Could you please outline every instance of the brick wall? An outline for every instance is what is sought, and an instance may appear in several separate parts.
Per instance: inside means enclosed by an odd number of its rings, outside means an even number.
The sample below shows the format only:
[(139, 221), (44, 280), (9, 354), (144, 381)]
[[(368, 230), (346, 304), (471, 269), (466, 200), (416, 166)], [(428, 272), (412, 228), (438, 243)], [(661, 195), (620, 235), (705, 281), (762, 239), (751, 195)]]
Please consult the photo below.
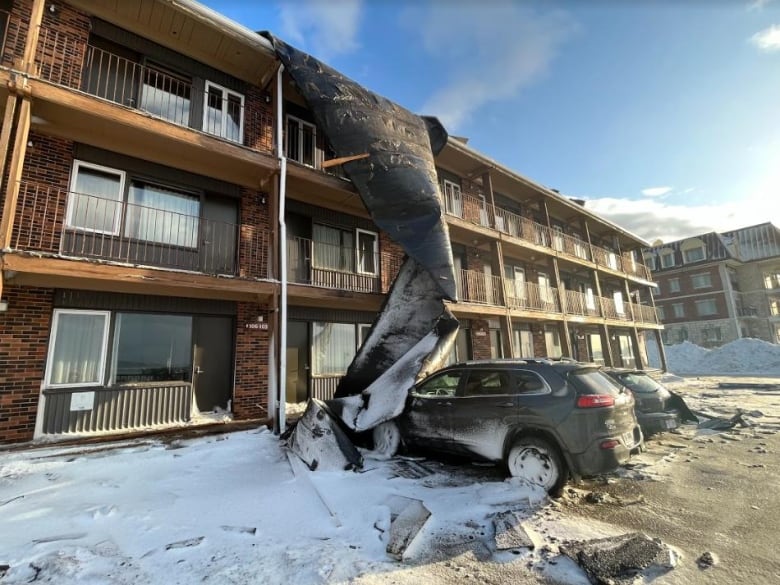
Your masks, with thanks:
[(269, 194), (260, 191), (243, 188), (241, 190), (239, 260), (240, 276), (251, 278), (269, 278), (269, 250), (271, 245), (275, 245), (270, 239)]
[(387, 293), (396, 277), (404, 258), (404, 252), (402, 247), (388, 236), (385, 232), (380, 232), (379, 237), (381, 292)]
[(33, 438), (40, 388), (44, 373), (53, 302), (53, 290), (49, 289), (5, 286), (2, 297), (8, 300), (9, 306), (8, 311), (0, 314), (0, 389), (0, 443), (27, 441)]
[(274, 117), (271, 105), (265, 103), (265, 92), (256, 86), (251, 86), (245, 97), (245, 119), (244, 144), (253, 149), (271, 152), (274, 150)]
[(88, 15), (73, 8), (59, 1), (56, 12), (44, 11), (36, 58), (40, 68), (40, 76), (54, 83), (77, 89), (81, 87), (82, 70), (91, 28), (91, 19)]
[(270, 338), (269, 331), (245, 328), (246, 323), (257, 322), (259, 316), (263, 316), (265, 322), (269, 322), (268, 307), (253, 303), (239, 302), (238, 307), (236, 333), (236, 357), (235, 380), (232, 409), (236, 419), (255, 419), (268, 417), (268, 382), (269, 346)]
[(472, 351), (473, 359), (478, 360), (491, 358), (490, 346), (489, 325), (487, 321), (483, 320), (471, 320)]
[(12, 241), (12, 247), (20, 249), (53, 252), (58, 252), (65, 215), (70, 175), (73, 159), (73, 142), (32, 132), (28, 137), (33, 146), (28, 148), (23, 170)]

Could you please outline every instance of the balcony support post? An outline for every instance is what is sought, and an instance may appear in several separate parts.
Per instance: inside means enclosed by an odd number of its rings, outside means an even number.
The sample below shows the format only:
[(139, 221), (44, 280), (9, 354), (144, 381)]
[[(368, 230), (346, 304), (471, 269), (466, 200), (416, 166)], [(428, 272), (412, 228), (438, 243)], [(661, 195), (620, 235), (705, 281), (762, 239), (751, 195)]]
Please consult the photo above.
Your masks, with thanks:
[(30, 15), (30, 23), (26, 39), (22, 65), (24, 71), (32, 75), (35, 75), (35, 57), (45, 6), (46, 0), (34, 0)]
[(0, 190), (2, 190), (3, 180), (5, 172), (8, 150), (14, 119), (16, 113), (17, 97), (12, 91), (7, 98), (4, 112), (4, 116), (2, 124), (2, 130), (0, 133)]
[(0, 251), (10, 247), (19, 192), (28, 139), (30, 124), (30, 97), (22, 96), (16, 128), (16, 135), (10, 165), (8, 182), (2, 216), (0, 220)]
[(559, 309), (564, 317), (560, 327), (563, 356), (573, 357), (571, 333), (568, 324), (566, 305), (565, 290), (561, 282), (559, 267), (557, 258), (553, 257), (549, 260), (554, 277), (559, 301)]
[(658, 348), (661, 368), (663, 372), (668, 372), (668, 367), (667, 362), (665, 354), (665, 350), (661, 334), (661, 330), (656, 329), (654, 332), (656, 341)]
[[(502, 249), (502, 245), (500, 241), (493, 241), (491, 244), (491, 260), (492, 270), (494, 274), (498, 274), (501, 287), (499, 292), (502, 306), (508, 307), (508, 298), (506, 292), (505, 268)], [(513, 341), (511, 333), (511, 322), (508, 309), (506, 315), (500, 319), (501, 327), (501, 334), (504, 341), (504, 346), (508, 351), (508, 356), (504, 354), (504, 357), (509, 357), (514, 355), (513, 346)]]

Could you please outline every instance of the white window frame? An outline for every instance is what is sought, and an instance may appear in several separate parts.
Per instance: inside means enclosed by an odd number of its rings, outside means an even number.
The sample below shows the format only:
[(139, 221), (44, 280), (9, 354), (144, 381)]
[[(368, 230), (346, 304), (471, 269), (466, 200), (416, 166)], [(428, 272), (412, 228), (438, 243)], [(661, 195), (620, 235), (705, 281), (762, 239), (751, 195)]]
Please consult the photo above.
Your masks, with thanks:
[(666, 320), (665, 319), (665, 311), (664, 306), (656, 306), (656, 313), (659, 320), (660, 321)]
[[(682, 257), (683, 255), (683, 264), (689, 264), (699, 262), (706, 260), (706, 250), (704, 245), (683, 250)], [(702, 257), (697, 259), (691, 260), (688, 259), (688, 254), (691, 252), (697, 252), (697, 250), (701, 252)]]
[[(358, 323), (356, 331), (356, 349), (359, 350), (362, 344), (361, 339), (362, 341), (363, 335), (363, 331), (367, 330), (369, 333), (373, 324), (365, 323)], [(366, 333), (366, 340), (368, 340), (368, 333)]]
[(684, 303), (673, 303), (672, 305), (673, 317), (677, 319), (685, 317), (684, 310)]
[[(66, 224), (68, 228), (84, 232), (97, 233), (118, 236), (121, 226), (122, 212), (125, 200), (126, 178), (126, 172), (121, 170), (76, 159), (73, 164), (71, 175), (67, 208), (66, 213)], [(81, 168), (90, 169), (109, 174), (114, 174), (120, 177), (119, 198), (116, 202), (118, 211), (114, 213), (113, 231), (108, 231), (72, 225), (73, 203), (74, 195), (85, 195), (91, 197), (98, 197), (97, 195), (86, 193), (81, 193), (76, 190), (76, 186), (78, 177), (78, 173)], [(114, 200), (105, 199), (109, 202)]]
[(643, 260), (644, 264), (652, 271), (657, 270), (656, 263), (656, 258), (657, 258), (655, 254), (643, 254)]
[[(378, 251), (379, 241), (379, 237), (378, 233), (368, 230), (356, 228), (355, 241), (355, 269), (358, 274), (377, 276), (379, 273), (379, 255)], [(375, 269), (373, 272), (362, 270), (360, 259), (360, 245), (359, 247), (360, 234), (364, 234), (372, 236), (374, 241), (373, 250), (373, 256)]]
[(680, 279), (678, 278), (672, 278), (668, 280), (669, 288), (669, 292), (671, 293), (675, 293), (680, 292), (681, 288), (680, 287)]
[(464, 217), (464, 212), (462, 190), (461, 186), (458, 183), (445, 179), (443, 181), (443, 191), (445, 207), (445, 211), (447, 214), (462, 218)]
[(553, 248), (557, 251), (563, 251), (564, 247), (564, 231), (562, 227), (554, 224), (552, 232), (553, 240)]
[[(712, 277), (710, 273), (705, 272), (691, 275), (691, 279), (692, 287), (695, 289), (712, 288)], [(702, 277), (706, 278), (706, 284), (697, 284), (697, 279)]]
[[(243, 144), (244, 140), (245, 95), (220, 85), (212, 81), (206, 80), (205, 87), (203, 109), (203, 131), (211, 135), (216, 136), (237, 144)], [(223, 92), (223, 96), (224, 106), (221, 111), (222, 117), (219, 134), (208, 131), (208, 103), (209, 91), (212, 87)], [(240, 98), (240, 110), (239, 139), (236, 141), (227, 137), (225, 133), (227, 127), (226, 122), (228, 97), (231, 95)]]
[(540, 301), (547, 303), (553, 303), (553, 293), (550, 278), (548, 274), (543, 272), (537, 272), (537, 282), (539, 289), (539, 293)]
[[(296, 156), (293, 160), (298, 163), (315, 169), (317, 165), (317, 129), (316, 125), (288, 113), (285, 120), (285, 142), (284, 147), (285, 153), (287, 153), (289, 141), (289, 120), (293, 120), (297, 122), (299, 126), (298, 149)], [(305, 126), (311, 128), (312, 134), (312, 148), (311, 159), (314, 164), (310, 165), (304, 164), (302, 131)]]
[[(700, 317), (705, 317), (710, 316), (717, 315), (718, 311), (717, 302), (714, 298), (695, 300), (697, 315)], [(711, 312), (702, 313), (702, 308), (706, 303), (708, 307), (710, 303), (713, 309)]]
[[(660, 261), (662, 269), (674, 267), (675, 263), (674, 252), (672, 251), (668, 251), (660, 253)], [(665, 261), (669, 257), (670, 262)]]
[(613, 300), (616, 312), (619, 315), (626, 315), (625, 306), (625, 302), (622, 293), (619, 291), (615, 291), (613, 294)]
[[(51, 331), (46, 363), (46, 370), (44, 383), (47, 388), (67, 388), (90, 387), (103, 386), (105, 379), (105, 372), (108, 349), (108, 343), (111, 320), (111, 311), (82, 310), (72, 309), (54, 309), (53, 314)], [(59, 317), (66, 314), (87, 315), (96, 315), (104, 317), (103, 337), (100, 357), (98, 369), (99, 374), (97, 382), (81, 382), (75, 383), (55, 384), (51, 382), (51, 376), (53, 368), (53, 361), (59, 323)]]

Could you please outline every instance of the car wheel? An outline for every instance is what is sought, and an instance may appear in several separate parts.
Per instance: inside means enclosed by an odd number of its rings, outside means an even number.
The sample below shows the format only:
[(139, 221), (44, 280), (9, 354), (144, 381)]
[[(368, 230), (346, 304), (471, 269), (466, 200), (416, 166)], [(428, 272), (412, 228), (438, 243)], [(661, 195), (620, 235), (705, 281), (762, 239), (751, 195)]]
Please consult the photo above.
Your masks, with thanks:
[(546, 440), (536, 437), (524, 437), (517, 440), (511, 448), (507, 457), (507, 466), (511, 476), (522, 478), (532, 484), (540, 486), (552, 496), (556, 497), (560, 495), (567, 478), (567, 472), (566, 467), (557, 449)]
[(388, 421), (378, 425), (373, 429), (372, 434), (375, 453), (384, 457), (392, 457), (397, 453), (400, 443), (400, 431), (396, 421)]

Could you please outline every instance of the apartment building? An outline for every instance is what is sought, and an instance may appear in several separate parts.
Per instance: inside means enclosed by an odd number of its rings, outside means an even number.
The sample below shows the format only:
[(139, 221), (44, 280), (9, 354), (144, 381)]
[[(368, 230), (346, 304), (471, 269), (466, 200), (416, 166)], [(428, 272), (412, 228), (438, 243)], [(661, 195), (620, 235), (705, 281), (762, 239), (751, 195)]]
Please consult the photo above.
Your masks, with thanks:
[[(329, 397), (377, 315), (403, 259), (399, 246), (373, 223), (351, 183), (333, 166), (327, 140), (264, 38), (191, 0), (71, 0), (67, 2), (8, 0), (0, 3), (2, 17), (0, 171), (0, 443), (134, 431), (220, 420), (271, 420), (279, 417), (279, 403)], [(460, 301), (450, 307), (462, 324), (451, 360), (517, 356), (566, 356), (613, 365), (645, 366), (645, 331), (661, 346), (660, 325), (653, 305), (651, 276), (640, 255), (647, 243), (574, 202), (493, 161), (453, 137), (436, 160), (457, 270)]]
[(643, 259), (651, 269), (658, 286), (656, 297), (659, 315), (665, 327), (662, 334), (664, 343), (671, 344), (688, 341), (704, 347), (715, 347), (743, 337), (755, 338), (774, 343), (780, 343), (780, 231), (771, 222), (720, 233), (712, 232), (649, 248), (643, 252)]

